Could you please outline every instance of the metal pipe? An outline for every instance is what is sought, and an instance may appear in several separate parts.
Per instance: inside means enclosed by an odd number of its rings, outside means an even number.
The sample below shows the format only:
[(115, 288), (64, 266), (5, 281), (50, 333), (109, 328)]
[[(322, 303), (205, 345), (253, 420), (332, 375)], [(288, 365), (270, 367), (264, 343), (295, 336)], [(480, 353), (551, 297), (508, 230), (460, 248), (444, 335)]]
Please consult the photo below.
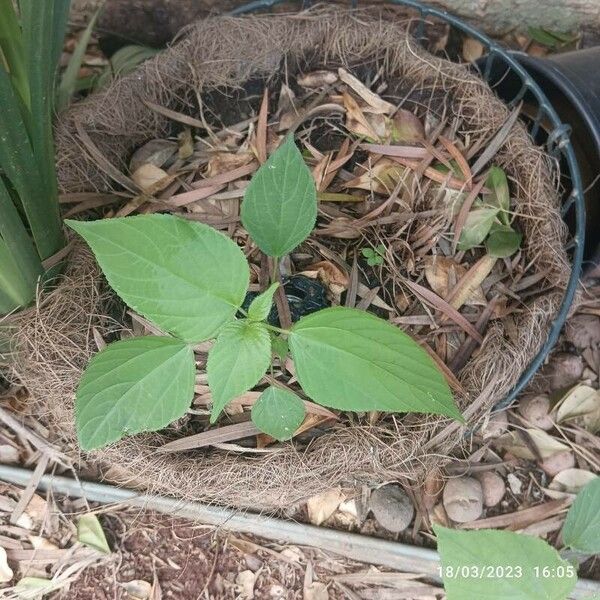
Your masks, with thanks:
[[(196, 502), (188, 502), (99, 483), (79, 481), (66, 477), (47, 474), (42, 476), (38, 488), (43, 491), (49, 491), (74, 498), (84, 498), (91, 502), (124, 504), (128, 506), (152, 510), (174, 517), (182, 517), (231, 531), (248, 534), (292, 544), (315, 547), (357, 561), (386, 567), (399, 571), (419, 573), (437, 582), (441, 582), (439, 571), (440, 559), (436, 551), (347, 532), (309, 525), (251, 513), (244, 513), (221, 507), (207, 505)], [(28, 485), (33, 472), (23, 468), (0, 464), (0, 480), (22, 486)], [(593, 594), (600, 594), (600, 582), (580, 579), (570, 597), (575, 600), (588, 598)]]

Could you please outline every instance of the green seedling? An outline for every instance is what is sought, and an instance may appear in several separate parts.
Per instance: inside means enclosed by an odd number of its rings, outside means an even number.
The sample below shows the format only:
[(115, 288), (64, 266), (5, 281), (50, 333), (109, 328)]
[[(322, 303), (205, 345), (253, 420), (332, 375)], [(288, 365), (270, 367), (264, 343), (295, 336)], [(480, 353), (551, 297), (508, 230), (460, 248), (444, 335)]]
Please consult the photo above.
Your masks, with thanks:
[[(194, 345), (213, 339), (206, 367), (212, 398), (211, 422), (215, 422), (229, 402), (259, 384), (271, 366), (273, 352), (280, 353), (284, 341), (295, 364), (297, 379), (305, 395), (318, 404), (345, 411), (377, 411), (434, 413), (463, 420), (444, 377), (428, 354), (414, 340), (393, 325), (364, 311), (340, 307), (328, 308), (301, 318), (287, 330), (266, 323), (278, 282), (255, 298), (245, 314), (241, 308), (248, 290), (250, 270), (245, 255), (234, 241), (207, 225), (169, 215), (155, 214), (87, 222), (66, 221), (90, 245), (110, 285), (126, 304), (160, 328), (166, 335), (141, 337), (113, 342), (93, 357), (83, 375), (76, 394), (76, 420), (79, 443), (84, 450), (97, 449), (132, 434), (161, 429), (187, 412), (193, 398), (195, 375)], [(317, 196), (312, 176), (290, 135), (257, 172), (246, 190), (241, 209), (242, 223), (258, 247), (270, 257), (283, 257), (303, 242), (313, 230), (317, 214)], [(304, 417), (304, 399), (290, 390), (273, 384), (263, 391), (250, 413), (258, 428), (280, 441), (291, 438)]]
[(361, 253), (363, 257), (367, 259), (367, 264), (370, 266), (375, 266), (382, 265), (384, 262), (386, 250), (385, 246), (382, 243), (374, 248), (365, 248), (361, 249)]

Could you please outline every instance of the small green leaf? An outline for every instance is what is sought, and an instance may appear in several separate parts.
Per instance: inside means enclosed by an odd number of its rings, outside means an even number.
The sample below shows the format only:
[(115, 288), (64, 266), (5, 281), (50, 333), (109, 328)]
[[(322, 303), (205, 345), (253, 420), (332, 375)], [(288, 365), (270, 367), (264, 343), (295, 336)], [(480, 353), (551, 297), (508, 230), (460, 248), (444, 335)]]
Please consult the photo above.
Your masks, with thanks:
[(96, 449), (119, 440), (125, 435), (159, 430), (184, 414), (191, 404), (195, 378), (195, 364), (192, 350), (188, 345), (169, 337), (146, 336), (113, 342), (92, 358), (83, 375), (77, 390), (75, 410), (78, 440), (83, 450)]
[(510, 224), (509, 216), (510, 204), (510, 196), (507, 177), (502, 169), (496, 166), (492, 166), (486, 180), (486, 186), (491, 189), (491, 194), (485, 198), (485, 204), (500, 209), (498, 215), (501, 221), (507, 226)]
[(289, 337), (290, 348), (299, 382), (309, 397), (317, 403), (342, 410), (363, 411), (375, 410), (397, 412), (407, 411), (442, 414), (461, 420), (462, 416), (453, 401), (452, 395), (444, 377), (430, 357), (417, 343), (395, 326), (364, 311), (340, 307), (322, 310), (302, 318), (293, 327)]
[(482, 243), (490, 231), (498, 212), (498, 208), (486, 207), (472, 209), (468, 215), (465, 223), (462, 229), (458, 245), (458, 249), (462, 251), (470, 249)]
[(305, 410), (302, 400), (292, 392), (278, 387), (270, 386), (259, 397), (253, 406), (251, 412), (252, 421), (263, 432), (280, 441), (284, 441), (292, 438), (295, 432), (304, 420)]
[(529, 35), (533, 40), (542, 45), (552, 48), (556, 48), (562, 45), (574, 42), (578, 39), (579, 36), (564, 32), (553, 31), (538, 27), (529, 27), (528, 30)]
[(486, 248), (489, 255), (498, 258), (505, 258), (510, 256), (518, 250), (521, 244), (522, 235), (509, 226), (497, 224), (494, 224), (485, 243)]
[(212, 338), (223, 324), (231, 320), (243, 302), (249, 284), (249, 267), (243, 252), (231, 239), (207, 225), (168, 215), (154, 214), (89, 222), (66, 220), (67, 224), (84, 238), (92, 249), (110, 285), (129, 306), (152, 321), (162, 329), (188, 342), (197, 342)]
[(367, 258), (371, 258), (375, 255), (375, 251), (371, 248), (363, 248), (361, 251), (363, 257)]
[(86, 514), (79, 518), (77, 526), (77, 540), (81, 543), (98, 551), (104, 554), (110, 554), (111, 552), (101, 525), (97, 517), (93, 514)]
[(289, 353), (289, 347), (287, 339), (280, 335), (271, 332), (271, 342), (272, 352), (275, 356), (279, 358), (280, 362), (283, 363), (287, 357)]
[(233, 399), (254, 387), (266, 373), (271, 361), (271, 344), (269, 332), (262, 323), (240, 319), (229, 324), (221, 331), (208, 355), (207, 368), (208, 381), (212, 396), (211, 424), (215, 421), (225, 406)]
[(593, 554), (600, 553), (600, 476), (586, 485), (578, 494), (567, 515), (562, 532), (563, 542), (568, 546), (577, 551)]
[(255, 321), (264, 321), (268, 316), (272, 307), (274, 294), (279, 286), (279, 282), (277, 282), (270, 285), (268, 289), (255, 298), (251, 303), (248, 310), (248, 319)]
[(316, 189), (312, 175), (290, 135), (260, 168), (252, 179), (246, 190), (241, 208), (241, 217), (243, 225), (261, 250), (269, 256), (280, 257), (289, 253), (307, 238), (315, 225), (317, 213)]
[(558, 552), (543, 540), (530, 536), (507, 531), (491, 530), (469, 531), (453, 530), (434, 524), (441, 561), (441, 571), (448, 600), (458, 600), (492, 598), (499, 600), (565, 600), (574, 587), (577, 579), (574, 567), (560, 558)]
[(19, 597), (31, 599), (32, 598), (39, 598), (43, 595), (48, 594), (56, 588), (62, 585), (52, 580), (36, 577), (22, 577), (14, 587), (14, 592), (18, 598)]

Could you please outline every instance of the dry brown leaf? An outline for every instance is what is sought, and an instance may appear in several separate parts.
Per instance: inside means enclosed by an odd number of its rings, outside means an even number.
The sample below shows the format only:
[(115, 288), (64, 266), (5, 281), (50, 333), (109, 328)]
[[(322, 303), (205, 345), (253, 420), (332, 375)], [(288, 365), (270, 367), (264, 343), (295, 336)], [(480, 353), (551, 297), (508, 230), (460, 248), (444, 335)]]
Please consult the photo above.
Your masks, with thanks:
[(190, 158), (193, 154), (194, 150), (194, 146), (193, 137), (190, 128), (186, 128), (178, 134), (178, 158), (181, 160), (186, 160)]
[(360, 81), (358, 79), (342, 68), (338, 68), (338, 77), (347, 85), (371, 107), (371, 109), (377, 113), (391, 115), (396, 111), (396, 106), (384, 100), (368, 88)]
[(254, 160), (254, 156), (249, 152), (240, 152), (236, 153), (228, 152), (216, 152), (209, 157), (206, 172), (207, 177), (211, 178), (218, 175), (232, 171), (248, 164)]
[(304, 600), (329, 600), (329, 595), (327, 587), (324, 583), (317, 581), (313, 581), (312, 583), (304, 587)]
[(6, 583), (12, 580), (14, 574), (8, 563), (6, 550), (0, 546), (0, 583)]
[(337, 74), (331, 71), (322, 70), (319, 70), (303, 74), (302, 74), (297, 77), (297, 82), (301, 87), (310, 88), (317, 88), (333, 84), (338, 80)]
[[(543, 459), (548, 458), (558, 453), (569, 450), (569, 447), (551, 436), (547, 432), (537, 429), (532, 428), (524, 430), (529, 436), (531, 441), (535, 446)], [(531, 460), (537, 460), (537, 457), (527, 445), (523, 439), (515, 432), (510, 432), (500, 437), (495, 440), (494, 444), (506, 450), (516, 457)]]
[(477, 60), (483, 56), (485, 49), (483, 45), (480, 41), (470, 37), (464, 38), (462, 49), (462, 55), (465, 61), (469, 62), (473, 62)]
[(346, 498), (345, 494), (341, 491), (340, 487), (330, 489), (307, 500), (307, 509), (310, 522), (315, 525), (319, 525), (329, 518), (337, 509), (338, 507)]
[(449, 293), (448, 301), (451, 306), (457, 310), (461, 308), (464, 304), (479, 305), (487, 306), (487, 301), (483, 292), (480, 286), (492, 270), (498, 259), (485, 254), (465, 273), (460, 278), (454, 287)]
[(321, 261), (309, 266), (299, 274), (321, 281), (327, 287), (337, 296), (347, 289), (349, 284), (349, 276), (331, 261)]
[(159, 191), (168, 185), (172, 180), (168, 173), (162, 169), (150, 163), (146, 163), (137, 168), (131, 175), (132, 180), (138, 185), (140, 189), (147, 193), (151, 190)]
[(166, 161), (174, 155), (178, 151), (178, 146), (176, 142), (169, 140), (154, 139), (149, 141), (134, 152), (129, 163), (129, 171), (133, 173), (140, 167), (146, 164), (152, 164), (158, 167), (162, 167)]
[(548, 488), (555, 491), (563, 492), (568, 494), (575, 495), (591, 481), (597, 478), (597, 475), (587, 470), (574, 468), (567, 469), (557, 474), (549, 485)]
[(375, 141), (382, 141), (385, 137), (387, 119), (384, 115), (376, 114), (370, 114), (368, 119), (356, 100), (349, 93), (343, 92), (343, 103), (346, 110), (346, 128), (358, 137), (363, 137)]
[(391, 142), (398, 144), (413, 144), (418, 143), (425, 139), (425, 130), (422, 122), (411, 112), (404, 109), (399, 109), (392, 118), (391, 129)]
[[(434, 292), (443, 298), (448, 298), (450, 291), (450, 281), (459, 282), (467, 272), (466, 268), (458, 263), (452, 258), (441, 255), (427, 256), (424, 259), (426, 280)], [(480, 285), (473, 286), (472, 284), (468, 286), (466, 284), (463, 289), (470, 292), (464, 303), (468, 305), (488, 305)], [(460, 306), (454, 306), (454, 308), (460, 308)]]
[(349, 181), (344, 184), (345, 188), (363, 189), (372, 192), (383, 194), (391, 194), (397, 183), (401, 180), (407, 170), (389, 158), (382, 158), (373, 165), (366, 165), (362, 174)]
[(593, 433), (600, 431), (600, 391), (584, 384), (580, 384), (571, 389), (556, 405), (553, 412), (556, 414), (556, 422), (561, 423), (569, 420), (581, 418), (584, 428)]

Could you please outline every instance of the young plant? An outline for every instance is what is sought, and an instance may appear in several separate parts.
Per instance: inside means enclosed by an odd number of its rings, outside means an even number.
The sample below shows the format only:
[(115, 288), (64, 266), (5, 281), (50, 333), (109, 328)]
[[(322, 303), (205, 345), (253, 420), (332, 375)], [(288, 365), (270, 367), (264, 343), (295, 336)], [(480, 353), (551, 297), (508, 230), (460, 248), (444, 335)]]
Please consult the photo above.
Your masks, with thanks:
[(385, 257), (386, 247), (382, 244), (380, 244), (374, 248), (363, 248), (361, 251), (362, 256), (367, 259), (367, 264), (370, 266), (375, 266), (382, 265), (384, 261)]
[(491, 192), (484, 201), (476, 200), (473, 205), (473, 209), (468, 213), (466, 221), (462, 229), (458, 245), (458, 250), (468, 250), (484, 242), (488, 255), (498, 258), (506, 258), (515, 253), (521, 245), (522, 235), (513, 228), (510, 223), (510, 197), (507, 178), (504, 171), (500, 168), (493, 165), (486, 180), (486, 185)]
[(70, 4), (69, 0), (39, 2), (35, 0), (19, 0), (17, 13), (14, 0), (0, 0), (0, 273), (0, 316), (33, 301), (38, 280), (45, 274), (44, 262), (64, 247), (64, 241), (59, 211), (57, 183), (55, 174), (52, 126), (55, 74), (62, 47)]
[[(544, 540), (531, 536), (508, 531), (489, 530), (471, 531), (454, 530), (434, 525), (441, 562), (440, 573), (449, 600), (458, 600), (489, 597), (491, 588), (496, 599), (535, 600), (541, 598), (564, 600), (569, 597), (577, 581), (577, 568)], [(600, 478), (595, 478), (577, 496), (568, 513), (562, 531), (562, 537), (566, 550), (584, 559), (590, 555), (600, 553)]]
[[(325, 309), (303, 317), (286, 330), (266, 323), (277, 287), (276, 282), (252, 301), (245, 315), (241, 308), (249, 286), (249, 266), (243, 252), (234, 241), (207, 225), (168, 215), (156, 214), (88, 222), (66, 221), (90, 245), (110, 285), (126, 303), (169, 335), (128, 339), (112, 343), (92, 358), (77, 389), (76, 416), (79, 443), (84, 450), (99, 448), (130, 434), (161, 429), (187, 412), (193, 397), (195, 376), (194, 345), (206, 340), (216, 339), (209, 352), (206, 368), (212, 396), (211, 422), (215, 422), (227, 403), (256, 386), (269, 369), (273, 352), (281, 354), (286, 341), (295, 366), (297, 379), (305, 394), (314, 402), (340, 410), (437, 413), (462, 420), (443, 375), (426, 352), (406, 334), (387, 322), (363, 311), (340, 307)], [(288, 137), (254, 176), (245, 193), (241, 211), (242, 223), (259, 248), (271, 257), (283, 257), (306, 239), (316, 223), (317, 207), (315, 184), (292, 138)], [(279, 440), (290, 439), (304, 418), (304, 405), (298, 394), (275, 384), (265, 389), (252, 408), (251, 417), (259, 429)]]

